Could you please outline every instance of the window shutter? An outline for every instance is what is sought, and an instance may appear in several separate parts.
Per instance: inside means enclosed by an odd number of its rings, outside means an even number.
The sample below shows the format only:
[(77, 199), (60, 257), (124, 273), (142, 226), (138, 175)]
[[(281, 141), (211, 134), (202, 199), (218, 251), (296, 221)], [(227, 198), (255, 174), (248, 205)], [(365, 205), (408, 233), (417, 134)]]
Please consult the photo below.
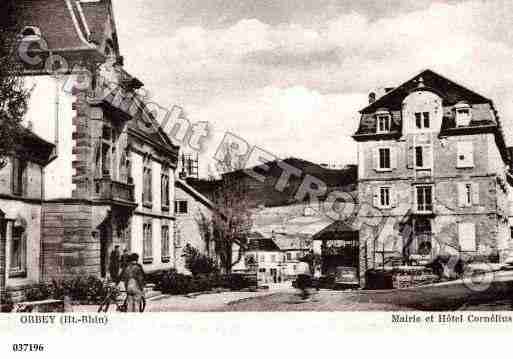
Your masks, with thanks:
[(463, 183), (457, 183), (457, 188), (458, 202), (458, 206), (460, 207), (464, 207), (465, 205), (465, 184)]
[(390, 201), (391, 207), (395, 208), (397, 205), (397, 192), (394, 187), (391, 187), (390, 190)]
[(412, 169), (414, 168), (414, 159), (415, 153), (413, 143), (413, 137), (411, 136), (409, 136), (407, 142), (406, 160), (407, 164), (407, 168)]
[(458, 223), (458, 230), (459, 242), (461, 251), (475, 251), (476, 249), (475, 227), (475, 223)]
[(390, 150), (390, 157), (391, 169), (396, 169), (397, 167), (397, 161), (398, 151), (397, 147), (391, 147)]
[(374, 148), (373, 151), (373, 162), (374, 168), (375, 170), (379, 169), (379, 148)]
[(423, 147), (424, 155), (424, 167), (427, 168), (433, 168), (433, 153), (431, 144)]
[(12, 165), (12, 177), (11, 175), (12, 181), (12, 191), (14, 194), (18, 194), (19, 191), (18, 186), (19, 165), (19, 161), (18, 158), (14, 157), (13, 156)]
[(380, 189), (381, 188), (377, 187), (374, 189), (373, 198), (373, 206), (379, 208), (380, 206)]
[(475, 205), (479, 205), (479, 183), (472, 183), (471, 187), (472, 193), (472, 203)]

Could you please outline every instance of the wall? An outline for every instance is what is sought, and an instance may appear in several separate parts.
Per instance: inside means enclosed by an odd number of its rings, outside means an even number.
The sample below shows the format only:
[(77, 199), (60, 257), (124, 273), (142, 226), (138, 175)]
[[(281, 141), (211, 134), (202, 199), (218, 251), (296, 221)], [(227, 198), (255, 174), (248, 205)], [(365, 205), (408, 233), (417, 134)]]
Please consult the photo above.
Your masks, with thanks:
[[(41, 165), (32, 162), (28, 162), (23, 183), (24, 198), (41, 200), (42, 169)], [(5, 167), (0, 169), (0, 194), (12, 195), (12, 162), (9, 160)]]
[(72, 193), (73, 186), (71, 181), (73, 173), (72, 166), (72, 162), (74, 158), (72, 155), (73, 140), (71, 135), (75, 129), (72, 121), (75, 115), (73, 108), (74, 96), (64, 91), (64, 83), (50, 76), (34, 76), (30, 77), (26, 77), (26, 86), (32, 89), (27, 113), (25, 117), (25, 124), (30, 120), (33, 124), (33, 131), (38, 135), (47, 141), (55, 144), (55, 128), (58, 117), (59, 142), (58, 145), (58, 158), (48, 165), (45, 170), (45, 199), (66, 198), (70, 198)]
[[(207, 244), (204, 238), (204, 230), (202, 230), (202, 223), (208, 223), (212, 220), (211, 209), (180, 186), (175, 186), (175, 200), (186, 200), (188, 203), (188, 214), (176, 214), (177, 246), (175, 249), (176, 253), (176, 267), (178, 271), (184, 272), (188, 272), (185, 266), (185, 260), (182, 256), (184, 247), (189, 244), (205, 254), (208, 254), (207, 248)], [(212, 243), (210, 247), (210, 254), (212, 254), (214, 244)]]
[[(135, 188), (134, 187), (135, 201), (139, 203), (130, 222), (130, 247), (132, 252), (139, 254), (142, 263), (145, 270), (149, 272), (164, 269), (169, 269), (175, 265), (174, 260), (175, 256), (173, 243), (174, 233), (174, 218), (172, 205), (174, 202), (174, 169), (169, 169), (170, 185), (170, 207), (169, 211), (163, 211), (161, 204), (161, 174), (162, 166), (159, 162), (152, 160), (152, 208), (142, 206), (143, 171), (143, 158), (141, 154), (136, 152), (131, 152), (131, 171)], [(152, 262), (143, 263), (143, 224), (150, 221), (152, 225)], [(168, 224), (169, 230), (169, 236), (170, 260), (162, 259), (161, 242), (161, 227)]]
[(57, 278), (67, 277), (82, 274), (100, 276), (100, 236), (96, 229), (106, 216), (108, 206), (92, 206), (86, 203), (67, 203), (49, 202), (43, 204), (42, 229), (42, 258), (44, 271), (43, 280), (47, 281)]
[[(5, 218), (10, 221), (7, 228), (7, 238), (10, 239), (11, 237), (13, 221), (17, 220), (26, 223), (25, 231), (26, 235), (26, 261), (27, 276), (22, 278), (9, 278), (7, 274), (6, 282), (8, 287), (14, 288), (25, 285), (37, 283), (40, 277), (40, 239), (41, 235), (40, 231), (41, 225), (41, 205), (37, 203), (28, 203), (16, 200), (0, 199), (0, 207), (6, 214)], [(10, 254), (10, 240), (7, 240), (7, 244), (6, 253)], [(10, 267), (9, 254), (7, 257), (6, 269)]]

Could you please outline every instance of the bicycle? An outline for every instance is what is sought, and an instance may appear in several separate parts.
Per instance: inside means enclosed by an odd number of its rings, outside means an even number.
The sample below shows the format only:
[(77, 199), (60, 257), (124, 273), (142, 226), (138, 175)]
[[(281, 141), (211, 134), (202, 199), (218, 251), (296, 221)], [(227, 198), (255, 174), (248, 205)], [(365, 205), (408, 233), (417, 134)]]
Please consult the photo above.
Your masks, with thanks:
[[(123, 301), (120, 300), (120, 293), (126, 293), (125, 291), (121, 291), (115, 286), (109, 286), (106, 294), (104, 298), (100, 303), (98, 308), (98, 312), (108, 312), (110, 306), (113, 302), (116, 306), (116, 312), (127, 312), (128, 307), (127, 302), (128, 297), (126, 294)], [(146, 305), (146, 300), (144, 296), (142, 296), (139, 309), (139, 312), (144, 312)]]

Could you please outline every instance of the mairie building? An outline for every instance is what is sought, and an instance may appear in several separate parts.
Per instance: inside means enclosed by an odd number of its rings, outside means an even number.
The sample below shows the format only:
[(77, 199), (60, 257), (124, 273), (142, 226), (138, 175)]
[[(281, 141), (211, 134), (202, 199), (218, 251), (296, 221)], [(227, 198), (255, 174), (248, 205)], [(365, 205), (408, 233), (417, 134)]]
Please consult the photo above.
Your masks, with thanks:
[(358, 204), (367, 208), (359, 219), (359, 263), (361, 279), (366, 270), (393, 264), (424, 264), (436, 256), (445, 254), (458, 255), (465, 259), (496, 263), (507, 257), (512, 248), (508, 220), (511, 189), (508, 171), (510, 159), (500, 118), (492, 100), (430, 70), (425, 70), (396, 88), (390, 89), (380, 98), (370, 93), (368, 106), (361, 110), (361, 118), (357, 132), (353, 136), (358, 146)]

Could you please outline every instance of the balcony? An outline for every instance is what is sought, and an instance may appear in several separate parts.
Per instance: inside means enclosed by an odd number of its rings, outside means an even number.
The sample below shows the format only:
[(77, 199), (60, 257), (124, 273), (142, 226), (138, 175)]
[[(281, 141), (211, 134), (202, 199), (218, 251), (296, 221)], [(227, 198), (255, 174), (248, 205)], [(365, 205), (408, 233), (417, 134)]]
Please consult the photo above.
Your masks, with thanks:
[(117, 204), (135, 205), (134, 194), (134, 185), (115, 181), (107, 177), (102, 178), (94, 180), (94, 198), (99, 200), (116, 202)]

